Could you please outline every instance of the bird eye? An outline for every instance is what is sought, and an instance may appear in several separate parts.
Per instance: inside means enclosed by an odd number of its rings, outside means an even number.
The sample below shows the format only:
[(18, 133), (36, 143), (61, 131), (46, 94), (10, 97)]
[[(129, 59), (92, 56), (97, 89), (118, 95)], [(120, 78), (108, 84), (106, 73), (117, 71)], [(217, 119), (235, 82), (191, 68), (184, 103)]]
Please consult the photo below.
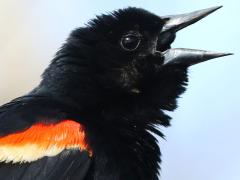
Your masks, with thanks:
[(137, 34), (126, 34), (128, 35), (124, 35), (121, 39), (120, 43), (122, 48), (127, 51), (133, 51), (137, 49), (141, 41), (141, 35)]

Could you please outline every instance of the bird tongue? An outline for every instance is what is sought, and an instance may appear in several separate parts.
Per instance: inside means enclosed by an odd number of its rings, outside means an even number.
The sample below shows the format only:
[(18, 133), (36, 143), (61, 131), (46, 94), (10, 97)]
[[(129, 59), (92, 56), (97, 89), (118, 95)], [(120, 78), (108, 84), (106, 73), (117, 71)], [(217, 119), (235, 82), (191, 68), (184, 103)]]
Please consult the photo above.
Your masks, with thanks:
[[(162, 17), (162, 18), (165, 22), (165, 23), (160, 33), (160, 43), (164, 43), (168, 39), (171, 37), (175, 36), (175, 33), (180, 30), (198, 21), (217, 10), (223, 6), (216, 6), (218, 7), (214, 7), (206, 9), (195, 11), (190, 13), (177, 15), (173, 15)], [(232, 55), (232, 53), (220, 53), (208, 51), (180, 48), (178, 48), (174, 49), (169, 49), (161, 53), (164, 58), (164, 65), (173, 64), (180, 64), (184, 65), (189, 66), (202, 62), (215, 58), (221, 57), (223, 56)]]

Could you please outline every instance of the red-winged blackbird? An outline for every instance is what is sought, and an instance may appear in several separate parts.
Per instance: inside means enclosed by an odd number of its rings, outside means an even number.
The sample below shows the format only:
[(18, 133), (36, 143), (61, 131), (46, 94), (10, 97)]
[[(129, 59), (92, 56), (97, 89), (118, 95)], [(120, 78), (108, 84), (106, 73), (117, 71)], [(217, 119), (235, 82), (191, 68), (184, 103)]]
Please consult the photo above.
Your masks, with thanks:
[(48, 68), (44, 72), (40, 84), (31, 92), (0, 107), (0, 180), (157, 180), (161, 153), (154, 135), (164, 136), (157, 128), (158, 125), (169, 126), (170, 117), (165, 114), (163, 110), (172, 111), (176, 108), (176, 100), (179, 95), (184, 92), (187, 81), (187, 68), (191, 65), (211, 59), (228, 55), (227, 53), (216, 53), (205, 51), (189, 49), (171, 49), (171, 44), (174, 40), (176, 32), (197, 21), (221, 7), (216, 7), (181, 15), (160, 17), (142, 9), (132, 7), (115, 11), (110, 14), (98, 16), (83, 27), (74, 30), (58, 52)]

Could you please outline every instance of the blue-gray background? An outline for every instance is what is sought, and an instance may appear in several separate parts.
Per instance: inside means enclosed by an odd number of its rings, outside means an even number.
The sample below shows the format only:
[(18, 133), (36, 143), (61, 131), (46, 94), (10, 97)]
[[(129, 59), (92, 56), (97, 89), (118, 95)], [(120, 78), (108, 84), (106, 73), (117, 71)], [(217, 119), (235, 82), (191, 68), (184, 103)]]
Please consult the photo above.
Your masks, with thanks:
[(190, 80), (187, 92), (179, 100), (179, 107), (174, 113), (170, 113), (173, 118), (171, 128), (163, 129), (166, 136), (166, 141), (160, 140), (160, 144), (163, 154), (162, 173), (161, 171), (162, 180), (240, 180), (240, 144), (239, 140), (240, 112), (239, 104), (240, 98), (239, 94), (240, 90), (240, 74), (239, 70), (240, 62), (239, 52), (240, 32), (240, 3), (236, 0), (203, 0), (199, 1), (181, 0), (162, 1), (158, 0), (123, 0), (119, 1), (109, 0), (90, 0), (86, 1), (78, 0), (40, 0), (36, 1), (28, 0), (0, 0), (0, 105), (27, 92), (39, 82), (41, 73), (72, 29), (82, 25), (95, 15), (123, 7), (134, 6), (141, 7), (160, 15), (183, 13), (218, 5), (224, 5), (224, 7), (200, 22), (179, 32), (173, 47), (195, 48), (235, 53), (235, 55), (203, 63), (190, 68), (189, 74)]

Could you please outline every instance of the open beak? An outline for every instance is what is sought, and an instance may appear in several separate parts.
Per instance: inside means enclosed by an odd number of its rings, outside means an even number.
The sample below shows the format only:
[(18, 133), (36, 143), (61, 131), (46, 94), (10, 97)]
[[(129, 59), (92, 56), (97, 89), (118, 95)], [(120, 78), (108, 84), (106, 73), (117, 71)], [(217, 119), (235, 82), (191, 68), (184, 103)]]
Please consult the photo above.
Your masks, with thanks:
[[(169, 49), (163, 52), (162, 53), (162, 54), (164, 58), (164, 65), (171, 64), (180, 64), (189, 66), (202, 62), (215, 58), (221, 57), (229, 55), (232, 55), (232, 53), (219, 53), (201, 50), (187, 49), (182, 48), (179, 48), (175, 49)], [(185, 14), (176, 15), (161, 17), (165, 20), (165, 24), (163, 27), (161, 31), (160, 36), (162, 39), (162, 43), (170, 37), (172, 37), (178, 31), (198, 21), (222, 7), (223, 6), (216, 6), (218, 7), (214, 7), (193, 12)]]

